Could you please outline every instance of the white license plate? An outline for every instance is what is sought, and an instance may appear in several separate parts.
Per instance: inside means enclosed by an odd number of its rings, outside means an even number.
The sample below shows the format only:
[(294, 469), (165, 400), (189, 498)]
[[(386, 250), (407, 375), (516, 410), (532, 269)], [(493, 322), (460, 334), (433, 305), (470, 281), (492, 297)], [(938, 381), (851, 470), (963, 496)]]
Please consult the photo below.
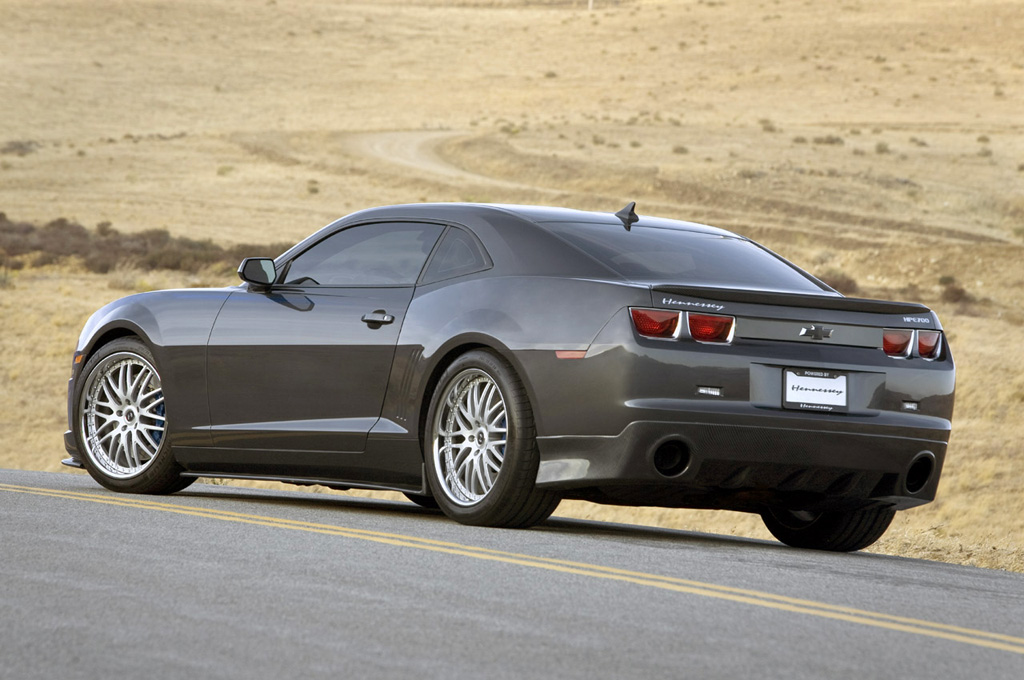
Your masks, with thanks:
[(848, 384), (847, 375), (843, 373), (813, 369), (784, 369), (784, 408), (832, 412), (845, 412), (848, 408)]

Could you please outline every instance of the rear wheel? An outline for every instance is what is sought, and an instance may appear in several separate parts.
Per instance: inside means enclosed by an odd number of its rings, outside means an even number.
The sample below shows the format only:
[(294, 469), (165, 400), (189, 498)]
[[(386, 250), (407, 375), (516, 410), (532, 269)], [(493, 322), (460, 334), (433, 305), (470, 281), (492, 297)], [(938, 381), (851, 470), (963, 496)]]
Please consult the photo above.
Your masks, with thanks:
[(891, 507), (877, 507), (853, 511), (839, 512), (815, 512), (777, 508), (766, 509), (761, 515), (766, 527), (779, 541), (794, 547), (843, 552), (860, 550), (876, 542), (886, 531), (894, 518), (896, 510)]
[(75, 407), (73, 426), (76, 439), (86, 469), (97, 482), (111, 490), (138, 493), (171, 493), (187, 487), (195, 479), (181, 477), (182, 468), (174, 461), (168, 439), (168, 418), (160, 376), (152, 354), (142, 342), (133, 338), (120, 338), (101, 347), (86, 364), (77, 383), (73, 403)]
[(535, 487), (539, 459), (533, 415), (522, 381), (505, 361), (491, 352), (477, 350), (460, 356), (444, 372), (434, 393), (428, 414), (425, 444), (427, 476), (434, 499), (446, 515), (464, 524), (500, 527), (528, 527), (546, 519), (559, 504), (559, 496)]

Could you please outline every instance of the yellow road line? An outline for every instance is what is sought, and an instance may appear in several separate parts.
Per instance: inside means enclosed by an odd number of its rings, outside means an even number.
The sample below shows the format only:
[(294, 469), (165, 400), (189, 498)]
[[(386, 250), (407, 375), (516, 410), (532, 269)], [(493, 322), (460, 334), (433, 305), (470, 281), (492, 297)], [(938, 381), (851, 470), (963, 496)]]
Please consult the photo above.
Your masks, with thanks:
[(835, 605), (758, 591), (565, 560), (534, 556), (405, 535), (367, 530), (161, 502), (135, 496), (64, 491), (0, 483), (0, 491), (6, 491), (134, 508), (154, 510), (217, 520), (330, 535), (506, 563), (564, 573), (612, 580), (808, 615), (931, 637), (1020, 654), (1024, 654), (1024, 638)]

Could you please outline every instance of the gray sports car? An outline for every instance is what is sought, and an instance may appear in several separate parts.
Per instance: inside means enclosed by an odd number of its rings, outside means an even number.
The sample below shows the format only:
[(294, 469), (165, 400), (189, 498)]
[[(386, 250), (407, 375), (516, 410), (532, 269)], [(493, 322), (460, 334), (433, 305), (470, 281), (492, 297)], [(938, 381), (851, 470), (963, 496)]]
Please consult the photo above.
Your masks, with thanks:
[(467, 525), (526, 527), (548, 518), (563, 497), (613, 504), (727, 509), (759, 513), (774, 536), (792, 546), (848, 551), (869, 546), (884, 533), (896, 512), (934, 499), (948, 441), (954, 398), (955, 367), (936, 314), (920, 304), (848, 298), (748, 238), (700, 224), (637, 216), (632, 204), (615, 214), (526, 206), (427, 204), (375, 208), (340, 218), (276, 258), (243, 260), (238, 287), (162, 291), (133, 295), (104, 306), (89, 319), (78, 343), (68, 394), (67, 464), (85, 468), (105, 488), (136, 493), (174, 493), (201, 476), (396, 490)]

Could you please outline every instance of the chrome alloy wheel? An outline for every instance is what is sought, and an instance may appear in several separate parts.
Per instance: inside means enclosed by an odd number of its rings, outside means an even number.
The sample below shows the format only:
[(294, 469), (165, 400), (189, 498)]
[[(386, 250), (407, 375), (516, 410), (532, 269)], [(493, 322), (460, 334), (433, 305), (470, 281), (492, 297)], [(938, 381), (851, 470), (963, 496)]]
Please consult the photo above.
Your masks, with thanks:
[(433, 445), (435, 472), (446, 496), (455, 504), (469, 506), (483, 500), (495, 485), (504, 460), (508, 433), (508, 421), (505, 401), (496, 382), (484, 371), (475, 368), (466, 370), (456, 376), (449, 384), (443, 398), (443, 404), (436, 412), (433, 430), (436, 434)]
[(154, 460), (164, 439), (166, 427), (164, 399), (160, 377), (153, 365), (143, 357), (131, 352), (118, 352), (105, 358), (88, 374), (79, 405), (80, 430), (87, 454), (93, 463), (105, 474), (118, 479), (132, 478), (144, 472)]

